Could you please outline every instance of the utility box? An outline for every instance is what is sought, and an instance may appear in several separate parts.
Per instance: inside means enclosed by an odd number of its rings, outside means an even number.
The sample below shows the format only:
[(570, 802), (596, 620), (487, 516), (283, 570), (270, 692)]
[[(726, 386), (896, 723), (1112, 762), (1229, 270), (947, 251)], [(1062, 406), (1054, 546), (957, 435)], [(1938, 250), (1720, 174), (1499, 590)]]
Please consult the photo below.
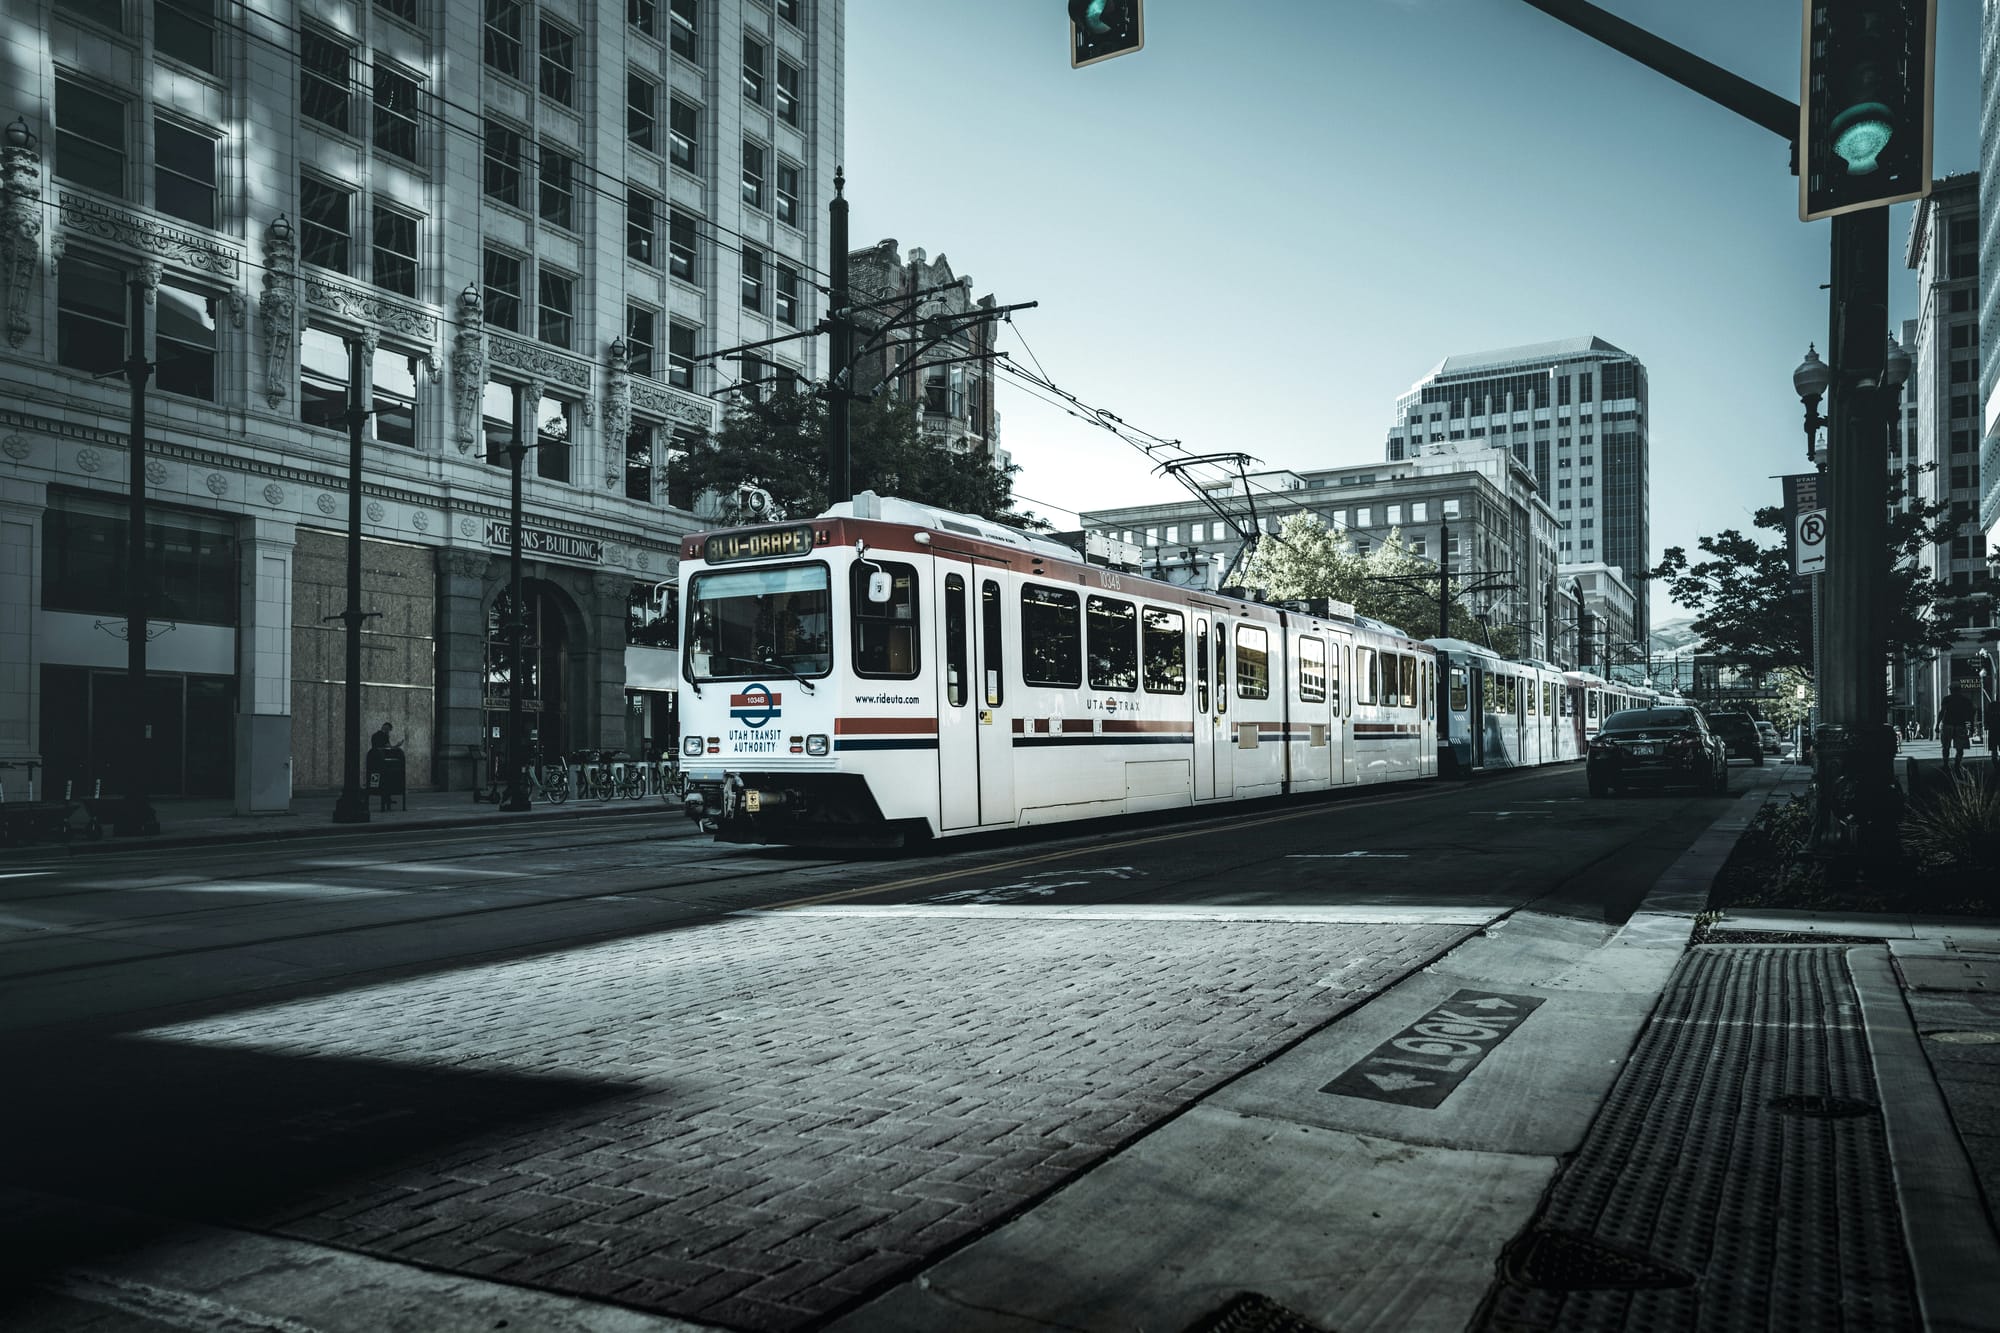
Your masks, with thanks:
[(369, 794), (379, 799), (378, 809), (386, 811), (400, 807), (406, 809), (406, 787), (405, 756), (402, 748), (384, 748), (369, 750), (366, 762), (366, 784)]

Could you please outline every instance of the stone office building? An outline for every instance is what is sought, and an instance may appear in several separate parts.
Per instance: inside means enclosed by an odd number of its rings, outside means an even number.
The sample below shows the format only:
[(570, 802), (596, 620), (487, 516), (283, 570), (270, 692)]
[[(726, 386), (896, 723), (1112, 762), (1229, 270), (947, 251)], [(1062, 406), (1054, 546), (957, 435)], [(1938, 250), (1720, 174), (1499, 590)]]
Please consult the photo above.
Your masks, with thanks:
[[(0, 173), (0, 266), (7, 334), (0, 352), (0, 763), (42, 765), (44, 785), (119, 786), (137, 763), (154, 795), (234, 795), (242, 810), (285, 809), (291, 791), (338, 786), (342, 759), (346, 582), (349, 394), (362, 403), (363, 733), (393, 724), (413, 787), (470, 788), (506, 736), (510, 443), (523, 444), (527, 737), (549, 753), (604, 747), (652, 753), (673, 739), (675, 550), (695, 519), (667, 502), (663, 466), (678, 435), (711, 427), (729, 379), (700, 354), (813, 324), (827, 241), (823, 210), (840, 150), (841, 0), (491, 0), (479, 7), (420, 0), (346, 0), (260, 12), (91, 0), (56, 7), (0, 0), (11, 37), (0, 49), (4, 166)], [(133, 352), (146, 359), (148, 660), (143, 751), (127, 745), (124, 596), (130, 393), (122, 367)], [(814, 340), (784, 344), (782, 370), (817, 379)]]

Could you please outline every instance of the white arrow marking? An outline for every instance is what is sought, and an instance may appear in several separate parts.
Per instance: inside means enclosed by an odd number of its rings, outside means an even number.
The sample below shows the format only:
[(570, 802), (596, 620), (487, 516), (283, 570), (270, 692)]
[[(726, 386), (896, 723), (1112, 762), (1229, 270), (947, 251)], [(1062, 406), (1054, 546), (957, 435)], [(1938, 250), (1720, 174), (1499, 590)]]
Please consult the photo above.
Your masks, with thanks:
[(1408, 1075), (1398, 1074), (1381, 1075), (1370, 1073), (1365, 1076), (1384, 1091), (1400, 1091), (1423, 1087), (1436, 1086), (1430, 1082), (1416, 1079)]
[(1357, 859), (1364, 858), (1387, 859), (1407, 859), (1409, 854), (1395, 853), (1382, 853), (1359, 850), (1332, 854), (1288, 854), (1288, 859)]
[(1462, 1007), (1474, 1008), (1484, 1010), (1507, 1009), (1511, 1010), (1518, 1006), (1496, 996), (1466, 1003)]

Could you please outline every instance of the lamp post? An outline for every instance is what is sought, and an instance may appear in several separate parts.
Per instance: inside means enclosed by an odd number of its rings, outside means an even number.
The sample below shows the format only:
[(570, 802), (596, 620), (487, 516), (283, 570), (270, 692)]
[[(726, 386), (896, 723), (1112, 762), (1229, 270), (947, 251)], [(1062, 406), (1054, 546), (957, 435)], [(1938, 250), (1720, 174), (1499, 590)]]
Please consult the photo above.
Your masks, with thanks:
[(346, 419), (349, 449), (346, 573), (346, 605), (339, 617), (345, 626), (345, 672), (343, 735), (343, 787), (331, 816), (335, 823), (369, 823), (368, 796), (361, 783), (361, 627), (367, 616), (361, 611), (362, 471), (364, 425), (368, 414), (363, 395), (364, 343), (358, 338), (349, 340), (349, 389)]
[(1804, 426), (1807, 442), (1807, 457), (1817, 468), (1824, 469), (1825, 464), (1818, 448), (1818, 431), (1828, 423), (1817, 409), (1832, 380), (1832, 370), (1816, 353), (1816, 344), (1810, 344), (1805, 358), (1793, 373), (1794, 388), (1804, 405)]
[(530, 425), (522, 393), (514, 394), (514, 416), (512, 436), (506, 450), (510, 472), (509, 614), (505, 624), (509, 645), (509, 672), (507, 784), (499, 809), (508, 812), (524, 812), (532, 807), (525, 774), (522, 661), (525, 618), (522, 583), (523, 463), (528, 447), (523, 436)]
[(128, 517), (126, 550), (128, 761), (128, 786), (112, 820), (115, 836), (154, 835), (161, 829), (147, 795), (147, 768), (151, 752), (146, 696), (149, 568), (146, 559), (146, 386), (152, 368), (146, 357), (147, 309), (153, 295), (151, 284), (142, 273), (129, 279), (129, 352), (124, 367), (130, 394), (128, 469)]

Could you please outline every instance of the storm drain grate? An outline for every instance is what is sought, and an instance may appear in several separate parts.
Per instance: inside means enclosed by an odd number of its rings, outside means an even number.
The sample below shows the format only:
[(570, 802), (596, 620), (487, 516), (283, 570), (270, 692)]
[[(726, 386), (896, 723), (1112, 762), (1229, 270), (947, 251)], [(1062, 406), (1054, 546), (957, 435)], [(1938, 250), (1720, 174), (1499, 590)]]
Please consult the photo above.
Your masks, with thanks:
[(1321, 1327), (1310, 1322), (1295, 1312), (1257, 1293), (1243, 1292), (1234, 1297), (1219, 1310), (1201, 1319), (1187, 1329), (1185, 1333), (1327, 1333)]
[(1764, 1330), (1770, 1328), (1915, 1330), (1921, 1326), (1861, 1015), (1841, 947), (1737, 947), (1693, 949), (1684, 957), (1584, 1143), (1553, 1184), (1531, 1229), (1510, 1247), (1473, 1327), (1495, 1333), (1550, 1329)]

